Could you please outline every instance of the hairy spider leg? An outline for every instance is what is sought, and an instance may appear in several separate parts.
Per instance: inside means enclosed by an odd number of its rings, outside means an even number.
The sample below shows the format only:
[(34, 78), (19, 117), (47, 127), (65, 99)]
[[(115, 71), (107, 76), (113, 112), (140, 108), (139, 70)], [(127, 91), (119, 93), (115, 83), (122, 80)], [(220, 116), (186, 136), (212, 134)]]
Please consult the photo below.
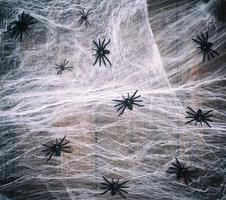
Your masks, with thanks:
[(129, 180), (128, 180), (126, 181), (125, 181), (119, 184), (119, 186), (125, 188), (130, 188), (128, 186), (124, 186), (125, 184), (129, 182)]
[(129, 98), (133, 99), (134, 96), (135, 98), (135, 96), (138, 91), (137, 89), (132, 96)]
[[(102, 43), (102, 47), (105, 49), (108, 44), (110, 43), (110, 38), (106, 44), (104, 44), (105, 42), (105, 38), (104, 41)], [(108, 61), (110, 65), (112, 65), (110, 61), (107, 57), (108, 56), (104, 55), (103, 56), (104, 58), (103, 57), (103, 61), (105, 57), (106, 60)]]
[(190, 107), (186, 107), (190, 110), (195, 114), (197, 113)]
[(191, 120), (185, 123), (186, 124), (190, 123), (196, 120), (194, 119)]
[[(208, 114), (211, 112), (213, 112), (213, 110), (210, 110), (203, 114), (203, 116), (209, 115)], [(211, 116), (212, 116), (212, 115), (211, 114)]]

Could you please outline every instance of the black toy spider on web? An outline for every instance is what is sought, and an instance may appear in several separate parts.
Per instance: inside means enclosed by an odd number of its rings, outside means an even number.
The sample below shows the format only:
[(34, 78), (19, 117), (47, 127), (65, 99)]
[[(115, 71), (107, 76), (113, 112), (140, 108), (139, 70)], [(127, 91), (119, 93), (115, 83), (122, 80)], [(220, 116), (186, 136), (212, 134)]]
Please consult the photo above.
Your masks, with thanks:
[(178, 180), (183, 180), (186, 185), (188, 185), (192, 180), (192, 179), (196, 177), (195, 173), (197, 172), (195, 170), (191, 170), (190, 167), (186, 167), (185, 164), (181, 163), (176, 157), (175, 160), (176, 158), (176, 162), (172, 162), (171, 166), (170, 166), (166, 172), (170, 174), (176, 174), (177, 181)]
[(201, 109), (197, 109), (199, 110), (196, 112), (191, 108), (190, 107), (186, 107), (190, 110), (185, 112), (189, 115), (184, 118), (187, 118), (192, 119), (184, 124), (186, 124), (190, 123), (194, 121), (196, 122), (195, 125), (197, 125), (198, 121), (201, 125), (202, 127), (202, 122), (203, 122), (209, 126), (211, 128), (210, 124), (207, 122), (211, 122), (213, 121), (209, 118), (213, 116), (210, 113), (214, 110), (210, 110), (204, 113)]
[(82, 11), (79, 11), (80, 15), (80, 17), (78, 21), (79, 24), (82, 25), (84, 23), (87, 28), (89, 24), (90, 27), (91, 25), (88, 20), (88, 16), (93, 13), (89, 11), (91, 10), (88, 10), (85, 14), (84, 10), (80, 10)]
[(46, 149), (42, 151), (44, 152), (48, 152), (45, 155), (46, 158), (49, 154), (49, 158), (46, 160), (49, 161), (52, 157), (53, 155), (58, 156), (62, 155), (61, 154), (61, 152), (72, 153), (69, 149), (71, 148), (70, 146), (66, 146), (66, 145), (71, 142), (69, 141), (65, 141), (66, 135), (65, 135), (63, 139), (59, 142), (57, 138), (56, 141), (57, 142), (49, 141), (52, 143), (49, 145), (45, 144), (41, 144), (46, 147)]
[(54, 68), (58, 70), (57, 74), (61, 75), (64, 70), (67, 70), (72, 72), (72, 68), (74, 67), (66, 67), (66, 65), (70, 62), (65, 59), (64, 62), (58, 65), (59, 64), (54, 64), (58, 67)]
[(140, 107), (142, 107), (144, 106), (137, 103), (144, 101), (142, 100), (137, 100), (140, 96), (141, 98), (141, 95), (135, 96), (138, 91), (137, 89), (131, 97), (129, 96), (129, 92), (127, 97), (123, 97), (125, 96), (123, 95), (122, 94), (123, 100), (114, 100), (116, 99), (112, 100), (119, 103), (114, 106), (115, 107), (120, 107), (116, 110), (119, 111), (121, 110), (120, 114), (119, 115), (119, 116), (123, 114), (126, 108), (130, 109), (128, 110), (133, 110), (133, 106), (136, 105)]
[(22, 42), (24, 33), (27, 34), (28, 28), (38, 22), (34, 21), (34, 18), (30, 16), (30, 15), (23, 12), (23, 13), (18, 15), (18, 20), (16, 21), (11, 22), (8, 26), (7, 29), (9, 32), (11, 36), (15, 37), (16, 40), (19, 36), (21, 42)]
[(208, 32), (206, 32), (206, 36), (202, 33), (201, 32), (201, 36), (197, 35), (197, 39), (191, 39), (195, 42), (199, 44), (200, 45), (196, 48), (200, 49), (200, 53), (204, 54), (203, 55), (203, 62), (205, 62), (207, 56), (208, 61), (210, 61), (211, 57), (213, 58), (215, 57), (214, 54), (217, 55), (218, 55), (220, 54), (216, 51), (212, 49), (213, 43), (208, 41), (209, 37), (209, 36)]
[(126, 197), (123, 193), (129, 193), (125, 190), (123, 190), (130, 187), (124, 185), (128, 182), (130, 181), (125, 181), (120, 183), (119, 180), (119, 178), (116, 182), (112, 177), (112, 181), (111, 182), (104, 177), (102, 178), (106, 181), (104, 183), (100, 183), (104, 186), (100, 188), (104, 190), (106, 190), (102, 193), (99, 194), (102, 195), (108, 192), (109, 191), (110, 191), (112, 196), (115, 196), (118, 192), (123, 198), (127, 198)]
[(96, 41), (93, 41), (94, 45), (95, 43), (96, 49), (91, 49), (97, 52), (96, 53), (96, 54), (93, 55), (97, 58), (96, 59), (93, 65), (95, 65), (99, 59), (99, 66), (101, 66), (101, 62), (102, 60), (105, 66), (106, 64), (105, 58), (109, 63), (111, 66), (111, 63), (109, 59), (108, 59), (106, 55), (110, 54), (110, 51), (106, 49), (106, 47), (110, 42), (110, 38), (106, 44), (105, 42), (105, 38), (102, 43), (100, 40), (99, 38), (99, 42), (98, 45)]

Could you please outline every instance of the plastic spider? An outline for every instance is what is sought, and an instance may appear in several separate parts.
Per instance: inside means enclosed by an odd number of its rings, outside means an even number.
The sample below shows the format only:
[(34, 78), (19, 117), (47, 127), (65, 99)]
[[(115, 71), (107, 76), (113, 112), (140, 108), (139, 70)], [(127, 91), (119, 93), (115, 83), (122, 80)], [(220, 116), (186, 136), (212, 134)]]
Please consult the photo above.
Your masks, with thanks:
[(78, 12), (81, 14), (81, 15), (78, 21), (78, 22), (81, 26), (84, 22), (87, 28), (89, 24), (91, 27), (91, 25), (88, 20), (88, 16), (93, 13), (89, 11), (91, 10), (88, 10), (85, 14), (84, 10)]
[(123, 189), (128, 188), (130, 187), (124, 185), (128, 182), (130, 181), (125, 181), (121, 183), (119, 183), (119, 178), (116, 182), (112, 177), (112, 181), (111, 182), (104, 177), (102, 178), (106, 181), (104, 183), (100, 183), (104, 186), (100, 188), (104, 190), (106, 190), (102, 193), (99, 194), (102, 195), (108, 192), (109, 191), (111, 191), (111, 195), (113, 196), (117, 194), (118, 193), (124, 198), (126, 198), (123, 193), (129, 193)]
[(99, 40), (99, 44), (96, 43), (98, 42), (93, 41), (93, 42), (95, 45), (97, 49), (91, 49), (97, 52), (96, 53), (96, 54), (93, 55), (96, 56), (96, 59), (93, 65), (95, 65), (99, 59), (99, 66), (101, 66), (101, 62), (102, 60), (105, 66), (106, 64), (105, 58), (109, 63), (111, 66), (111, 63), (109, 59), (108, 59), (106, 55), (111, 53), (110, 52), (110, 51), (106, 49), (106, 47), (110, 42), (110, 38), (106, 44), (105, 43), (105, 38), (101, 44), (100, 38)]
[(74, 67), (66, 67), (66, 65), (70, 62), (65, 59), (63, 63), (59, 65), (58, 64), (54, 64), (57, 66), (56, 69), (59, 70), (58, 72), (56, 73), (61, 75), (64, 70), (67, 70), (72, 72), (72, 70), (70, 70)]
[(176, 158), (176, 162), (172, 162), (171, 166), (169, 168), (166, 172), (172, 174), (176, 174), (176, 176), (177, 180), (181, 180), (182, 179), (187, 186), (188, 184), (188, 183), (192, 181), (192, 179), (196, 177), (194, 173), (197, 171), (193, 170), (188, 169), (191, 167), (186, 167), (185, 164), (181, 163), (176, 157), (175, 160)]
[(130, 97), (128, 92), (128, 96), (125, 98), (122, 94), (123, 100), (115, 100), (115, 99), (112, 101), (118, 102), (120, 102), (113, 107), (118, 107), (118, 106), (120, 107), (116, 110), (118, 111), (122, 110), (119, 115), (119, 116), (123, 114), (126, 108), (130, 109), (128, 110), (133, 110), (133, 105), (136, 105), (140, 107), (143, 107), (143, 105), (138, 104), (138, 102), (142, 102), (144, 100), (137, 100), (137, 98), (138, 98), (142, 95), (135, 96), (138, 91), (137, 89), (134, 94)]
[(51, 159), (54, 154), (56, 155), (54, 156), (59, 156), (61, 155), (61, 151), (68, 153), (72, 153), (70, 152), (72, 151), (66, 150), (71, 148), (70, 146), (66, 146), (66, 145), (71, 142), (69, 141), (64, 142), (66, 137), (66, 134), (63, 139), (59, 142), (56, 138), (56, 142), (51, 141), (51, 145), (41, 144), (47, 148), (48, 149), (43, 150), (43, 152), (47, 152), (45, 156), (45, 157), (49, 155), (50, 155), (48, 159), (46, 160), (49, 161)]
[(16, 21), (11, 22), (8, 27), (7, 29), (11, 35), (17, 39), (19, 36), (21, 43), (23, 39), (23, 34), (26, 33), (27, 35), (27, 31), (30, 27), (32, 25), (38, 22), (34, 21), (34, 18), (30, 16), (30, 15), (23, 12), (23, 13), (18, 15), (18, 20)]
[(195, 42), (199, 44), (199, 47), (196, 48), (200, 49), (200, 53), (203, 53), (203, 61), (204, 63), (206, 59), (206, 55), (209, 62), (212, 56), (212, 58), (214, 58), (214, 54), (219, 55), (219, 53), (211, 48), (213, 45), (214, 44), (208, 41), (209, 36), (207, 31), (206, 33), (206, 37), (202, 32), (201, 35), (202, 36), (197, 35), (197, 39), (191, 39)]
[(186, 124), (190, 123), (194, 121), (196, 121), (196, 124), (194, 125), (197, 125), (198, 121), (201, 125), (202, 127), (202, 122), (206, 123), (211, 129), (210, 123), (209, 125), (208, 121), (212, 122), (212, 120), (208, 118), (212, 117), (213, 116), (208, 113), (210, 113), (214, 110), (210, 110), (204, 113), (201, 109), (197, 109), (199, 110), (196, 112), (191, 108), (190, 107), (186, 107), (191, 111), (187, 111), (185, 112), (189, 115), (188, 116), (184, 118), (188, 118), (192, 119), (184, 124)]

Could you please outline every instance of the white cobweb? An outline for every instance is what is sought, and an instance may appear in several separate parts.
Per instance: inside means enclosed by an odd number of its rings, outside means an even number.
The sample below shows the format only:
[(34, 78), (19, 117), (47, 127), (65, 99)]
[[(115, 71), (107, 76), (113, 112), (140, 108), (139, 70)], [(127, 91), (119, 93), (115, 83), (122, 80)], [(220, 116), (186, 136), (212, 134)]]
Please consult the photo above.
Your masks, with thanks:
[[(0, 189), (2, 194), (10, 199), (57, 199), (61, 200), (74, 199), (88, 200), (97, 199), (116, 199), (121, 196), (111, 197), (109, 192), (100, 197), (102, 177), (129, 180), (128, 199), (200, 199), (215, 198), (224, 199), (224, 191), (225, 161), (223, 157), (225, 150), (225, 135), (225, 64), (221, 61), (225, 55), (221, 41), (226, 38), (224, 25), (216, 21), (212, 11), (217, 1), (209, 3), (184, 1), (170, 7), (164, 7), (164, 1), (159, 2), (160, 8), (149, 15), (147, 2), (143, 0), (106, 0), (68, 1), (62, 0), (52, 1), (20, 0), (0, 1), (2, 10), (1, 45), (1, 116), (1, 184)], [(29, 31), (22, 43), (11, 38), (4, 32), (8, 23), (16, 18), (17, 14), (25, 11), (39, 21)], [(198, 170), (200, 176), (188, 187), (171, 176), (166, 174), (166, 170), (175, 157)], [(201, 32), (209, 30), (210, 38), (221, 55), (209, 63), (201, 64), (202, 58), (191, 39)], [(187, 105), (197, 110), (201, 108), (205, 110), (213, 109), (213, 121), (211, 129), (206, 126), (185, 125), (185, 112)], [(64, 153), (59, 157), (53, 156), (49, 163), (44, 155), (42, 144), (50, 140), (61, 139), (66, 135), (73, 150), (71, 154)], [(133, 94), (137, 89), (145, 107), (134, 107), (133, 111), (126, 110), (124, 114), (119, 117), (113, 101), (128, 93)], [(108, 47), (111, 52), (109, 58), (113, 65), (92, 66), (95, 60), (93, 54), (93, 40), (112, 39)], [(93, 13), (89, 16), (90, 27), (81, 26), (77, 24), (80, 9), (90, 9)], [(61, 63), (65, 58), (69, 61), (68, 66), (73, 66), (73, 72), (65, 71), (58, 76), (54, 65)], [(150, 1), (151, 7), (156, 5)]]

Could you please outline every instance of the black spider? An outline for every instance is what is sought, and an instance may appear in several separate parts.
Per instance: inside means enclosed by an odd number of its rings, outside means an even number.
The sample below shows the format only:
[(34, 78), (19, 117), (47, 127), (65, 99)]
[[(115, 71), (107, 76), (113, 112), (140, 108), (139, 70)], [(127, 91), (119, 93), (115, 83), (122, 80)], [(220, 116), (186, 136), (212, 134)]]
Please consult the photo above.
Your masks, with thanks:
[(74, 67), (66, 67), (66, 65), (70, 62), (65, 59), (63, 63), (59, 65), (58, 64), (54, 64), (57, 66), (56, 69), (59, 70), (58, 72), (56, 73), (61, 75), (64, 70), (73, 71), (71, 69)]
[(119, 116), (123, 114), (124, 111), (127, 107), (129, 110), (133, 110), (133, 105), (136, 105), (140, 107), (143, 107), (143, 105), (138, 104), (138, 102), (142, 102), (144, 100), (137, 100), (137, 98), (138, 98), (142, 95), (136, 96), (135, 96), (138, 91), (137, 89), (134, 94), (130, 97), (128, 92), (128, 96), (125, 98), (122, 94), (123, 100), (114, 100), (112, 101), (118, 102), (120, 102), (113, 107), (118, 107), (118, 106), (120, 107), (116, 110), (119, 111), (122, 109), (122, 110), (119, 115)]
[(106, 181), (104, 183), (100, 183), (104, 186), (100, 188), (106, 191), (102, 192), (104, 193), (99, 193), (102, 195), (108, 192), (109, 191), (110, 191), (112, 196), (116, 195), (118, 193), (124, 198), (126, 198), (123, 193), (129, 193), (123, 189), (128, 188), (130, 187), (124, 185), (128, 182), (130, 181), (125, 181), (121, 183), (119, 182), (119, 178), (116, 182), (112, 177), (112, 181), (111, 182), (104, 177), (102, 178)]
[(49, 161), (51, 159), (54, 154), (56, 155), (54, 156), (59, 156), (61, 155), (61, 151), (68, 153), (71, 153), (71, 151), (66, 149), (70, 149), (72, 147), (68, 146), (64, 146), (66, 145), (71, 142), (69, 141), (64, 142), (64, 141), (66, 137), (66, 134), (63, 139), (59, 142), (58, 141), (56, 138), (56, 142), (50, 141), (52, 143), (49, 145), (43, 144), (41, 144), (47, 148), (48, 149), (43, 150), (43, 152), (47, 152), (45, 156), (45, 157), (49, 155), (50, 155), (48, 159), (46, 160)]
[(84, 10), (78, 12), (81, 14), (81, 15), (78, 21), (78, 22), (81, 26), (84, 22), (87, 28), (89, 24), (91, 27), (91, 25), (88, 20), (88, 16), (93, 13), (89, 11), (91, 10), (88, 10), (85, 14)]
[(208, 118), (212, 117), (213, 116), (208, 114), (214, 110), (210, 110), (204, 113), (203, 112), (201, 109), (197, 109), (199, 110), (196, 112), (191, 108), (190, 107), (186, 107), (191, 111), (187, 111), (185, 112), (189, 115), (184, 118), (188, 118), (192, 119), (184, 124), (186, 124), (190, 123), (194, 121), (196, 121), (196, 125), (195, 123), (196, 126), (199, 121), (202, 127), (202, 122), (206, 123), (211, 129), (210, 123), (209, 125), (208, 121), (212, 122), (212, 120)]
[(188, 183), (192, 181), (192, 179), (196, 177), (195, 173), (197, 172), (194, 170), (190, 170), (189, 168), (191, 167), (186, 167), (185, 164), (181, 163), (176, 157), (175, 160), (176, 158), (176, 162), (172, 162), (171, 166), (169, 168), (166, 172), (172, 174), (176, 174), (176, 178), (179, 180), (181, 180), (182, 179), (187, 186), (188, 184)]
[(23, 12), (23, 13), (18, 15), (18, 20), (16, 21), (11, 22), (7, 28), (7, 29), (11, 35), (17, 39), (19, 36), (21, 43), (23, 39), (23, 34), (26, 33), (27, 35), (27, 31), (30, 27), (31, 26), (36, 23), (38, 22), (34, 21), (34, 18), (30, 16), (30, 15)]
[(99, 44), (96, 43), (98, 42), (93, 41), (93, 42), (95, 45), (97, 49), (92, 49), (97, 52), (96, 53), (96, 54), (93, 55), (96, 56), (96, 59), (93, 65), (95, 65), (99, 59), (99, 66), (101, 66), (101, 61), (103, 61), (104, 65), (106, 65), (105, 58), (109, 63), (111, 66), (111, 63), (109, 59), (108, 59), (106, 55), (111, 53), (110, 52), (110, 51), (106, 49), (105, 49), (108, 44), (110, 43), (110, 38), (106, 44), (105, 43), (105, 38), (101, 44), (100, 38), (99, 40)]
[(202, 33), (201, 32), (201, 36), (197, 35), (197, 39), (191, 39), (195, 42), (199, 44), (199, 47), (196, 48), (200, 49), (200, 53), (203, 53), (203, 61), (204, 63), (207, 55), (208, 62), (211, 58), (211, 57), (214, 58), (214, 54), (219, 55), (219, 53), (211, 48), (213, 45), (213, 43), (208, 41), (209, 36), (208, 33), (209, 32), (206, 32), (206, 36)]

